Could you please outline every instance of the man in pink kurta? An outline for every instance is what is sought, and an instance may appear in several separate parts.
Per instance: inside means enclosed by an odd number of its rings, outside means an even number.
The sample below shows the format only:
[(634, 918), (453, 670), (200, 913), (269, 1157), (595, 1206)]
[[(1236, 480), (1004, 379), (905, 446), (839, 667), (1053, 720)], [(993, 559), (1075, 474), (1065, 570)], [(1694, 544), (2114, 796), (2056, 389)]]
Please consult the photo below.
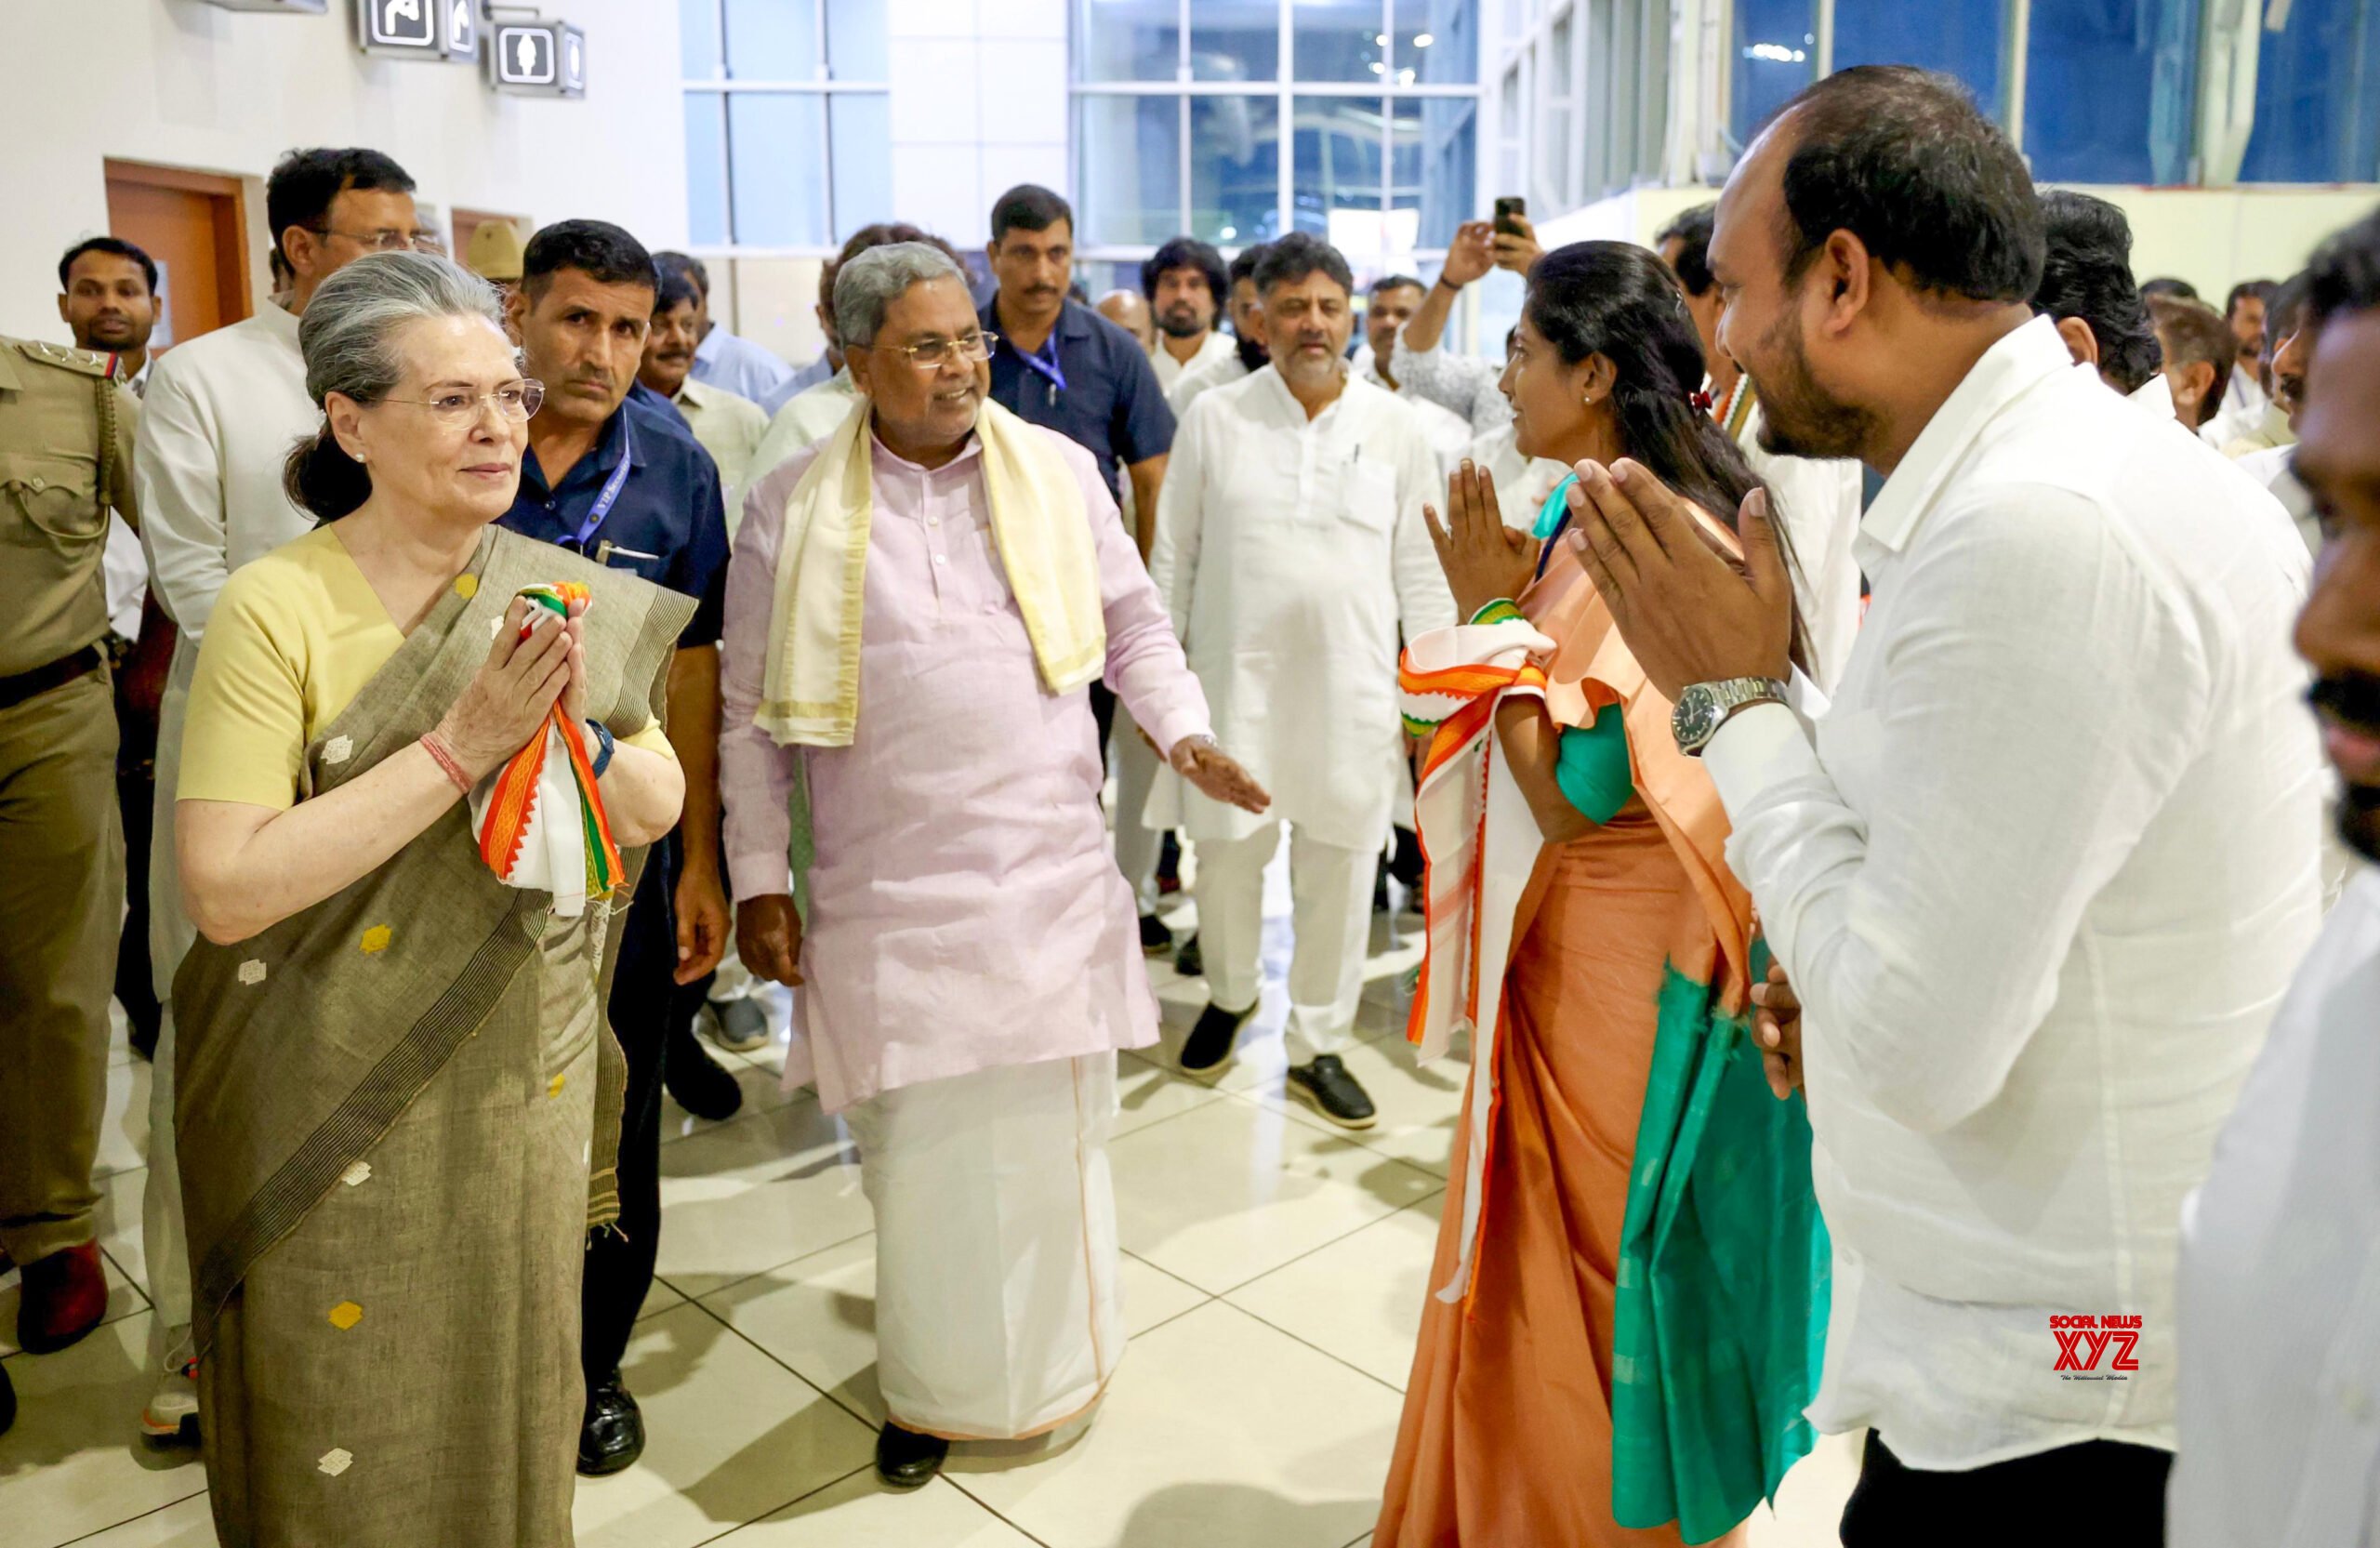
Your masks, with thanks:
[[(954, 267), (922, 245), (892, 245), (855, 258), (838, 280), (837, 315), (871, 420), (856, 453), (869, 457), (873, 509), (866, 543), (856, 722), (846, 746), (784, 746), (760, 724), (789, 504), (833, 437), (767, 475), (748, 496), (727, 579), (721, 766), (729, 864), (747, 965), (796, 983), (796, 1034), (807, 1042), (823, 1106), (848, 1115), (878, 1219), (879, 1372), (890, 1415), (878, 1465), (897, 1485), (925, 1482), (948, 1439), (1011, 1438), (1052, 1429), (1094, 1403), (1124, 1345), (1115, 1304), (1113, 1210), (1104, 1146), (1114, 1109), (1114, 1052), (1156, 1040), (1157, 1007), (1144, 971), (1131, 892), (1108, 857), (1099, 800), (1103, 772), (1087, 686), (1051, 693), (995, 535), (982, 439), (971, 430), (985, 346)], [(1045, 437), (1063, 457), (1091, 524), (1105, 638), (1104, 679), (1184, 775), (1223, 786), (1240, 772), (1212, 748), (1207, 704), (1092, 458), (1063, 437), (1012, 421), (1007, 433)], [(806, 920), (792, 919), (787, 794), (806, 777), (814, 843)]]

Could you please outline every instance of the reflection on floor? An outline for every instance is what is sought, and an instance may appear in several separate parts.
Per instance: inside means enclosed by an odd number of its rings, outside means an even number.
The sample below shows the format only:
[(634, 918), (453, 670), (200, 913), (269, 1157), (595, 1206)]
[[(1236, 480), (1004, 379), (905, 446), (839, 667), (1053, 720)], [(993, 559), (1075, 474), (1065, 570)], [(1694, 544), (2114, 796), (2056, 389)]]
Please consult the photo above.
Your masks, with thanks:
[[(1266, 1004), (1235, 1063), (1206, 1081), (1173, 1074), (1168, 1058), (1204, 1001), (1204, 986), (1156, 964), (1168, 1044), (1122, 1058), (1120, 1129), (1113, 1151), (1130, 1349), (1093, 1424), (1024, 1447), (960, 1449), (945, 1475), (914, 1496), (891, 1496), (872, 1481), (872, 1429), (880, 1417), (873, 1366), (871, 1223), (846, 1134), (809, 1093), (777, 1090), (782, 1045), (730, 1063), (747, 1093), (743, 1113), (718, 1126), (669, 1110), (660, 1275), (626, 1368), (652, 1436), (640, 1465), (577, 1490), (577, 1541), (588, 1548), (1354, 1548), (1368, 1541), (1415, 1337), (1463, 1075), (1459, 1063), (1417, 1069), (1402, 1039), (1402, 983), (1418, 959), (1417, 920), (1379, 918), (1358, 1043), (1346, 1059), (1381, 1107), (1381, 1126), (1359, 1137), (1342, 1136), (1282, 1093), (1286, 919), (1268, 936)], [(0, 1278), (0, 1349), (23, 1402), (19, 1424), (0, 1441), (0, 1548), (195, 1548), (214, 1541), (194, 1452), (148, 1448), (136, 1435), (149, 1311), (139, 1231), (148, 1074), (118, 1039), (102, 1157), (112, 1320), (73, 1350), (38, 1358), (14, 1351), (15, 1276)], [(1810, 1548), (1829, 1542), (1854, 1468), (1848, 1445), (1831, 1441), (1789, 1475), (1776, 1512), (1754, 1517), (1753, 1548)]]

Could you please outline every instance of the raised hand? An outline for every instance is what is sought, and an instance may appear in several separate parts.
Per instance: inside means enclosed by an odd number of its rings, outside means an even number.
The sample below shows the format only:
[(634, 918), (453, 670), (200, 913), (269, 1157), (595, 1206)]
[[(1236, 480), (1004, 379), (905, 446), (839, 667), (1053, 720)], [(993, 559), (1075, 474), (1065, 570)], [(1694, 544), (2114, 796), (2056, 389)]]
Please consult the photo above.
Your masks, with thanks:
[(508, 608), (486, 658), (439, 723), (437, 734), (469, 777), (476, 781), (494, 772), (541, 731), (552, 706), (570, 683), (575, 641), (564, 619), (516, 597)]
[(1467, 620), (1491, 602), (1517, 597), (1534, 577), (1540, 544), (1528, 534), (1504, 526), (1491, 475), (1466, 458), (1448, 478), (1448, 516), (1442, 521), (1435, 508), (1424, 505), (1424, 519), (1461, 618)]

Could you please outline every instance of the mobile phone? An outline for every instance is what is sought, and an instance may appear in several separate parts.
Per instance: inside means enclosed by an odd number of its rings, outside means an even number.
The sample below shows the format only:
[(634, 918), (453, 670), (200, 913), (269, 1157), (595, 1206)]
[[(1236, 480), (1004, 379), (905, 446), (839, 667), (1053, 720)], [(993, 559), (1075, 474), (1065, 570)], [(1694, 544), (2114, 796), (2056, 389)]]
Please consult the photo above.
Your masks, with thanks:
[(1500, 234), (1520, 236), (1525, 234), (1518, 221), (1526, 216), (1526, 202), (1523, 196), (1499, 196), (1493, 202), (1493, 230)]

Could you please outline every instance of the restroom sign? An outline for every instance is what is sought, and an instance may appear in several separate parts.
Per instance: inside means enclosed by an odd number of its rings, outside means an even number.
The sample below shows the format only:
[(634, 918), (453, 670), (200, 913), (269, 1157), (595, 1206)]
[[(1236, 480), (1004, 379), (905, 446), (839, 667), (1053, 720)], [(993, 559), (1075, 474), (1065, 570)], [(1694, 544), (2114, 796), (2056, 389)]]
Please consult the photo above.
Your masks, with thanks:
[(508, 86), (552, 88), (557, 80), (553, 30), (548, 25), (499, 25), (495, 31), (496, 79), (499, 85)]
[(587, 44), (582, 30), (562, 21), (538, 20), (526, 22), (497, 21), (488, 29), (486, 49), (488, 81), (499, 92), (516, 95), (573, 98), (584, 96)]
[(451, 61), (475, 64), (479, 56), (480, 30), (477, 11), (478, 0), (430, 0), (431, 4), (443, 5), (445, 23), (442, 38), (443, 51)]

